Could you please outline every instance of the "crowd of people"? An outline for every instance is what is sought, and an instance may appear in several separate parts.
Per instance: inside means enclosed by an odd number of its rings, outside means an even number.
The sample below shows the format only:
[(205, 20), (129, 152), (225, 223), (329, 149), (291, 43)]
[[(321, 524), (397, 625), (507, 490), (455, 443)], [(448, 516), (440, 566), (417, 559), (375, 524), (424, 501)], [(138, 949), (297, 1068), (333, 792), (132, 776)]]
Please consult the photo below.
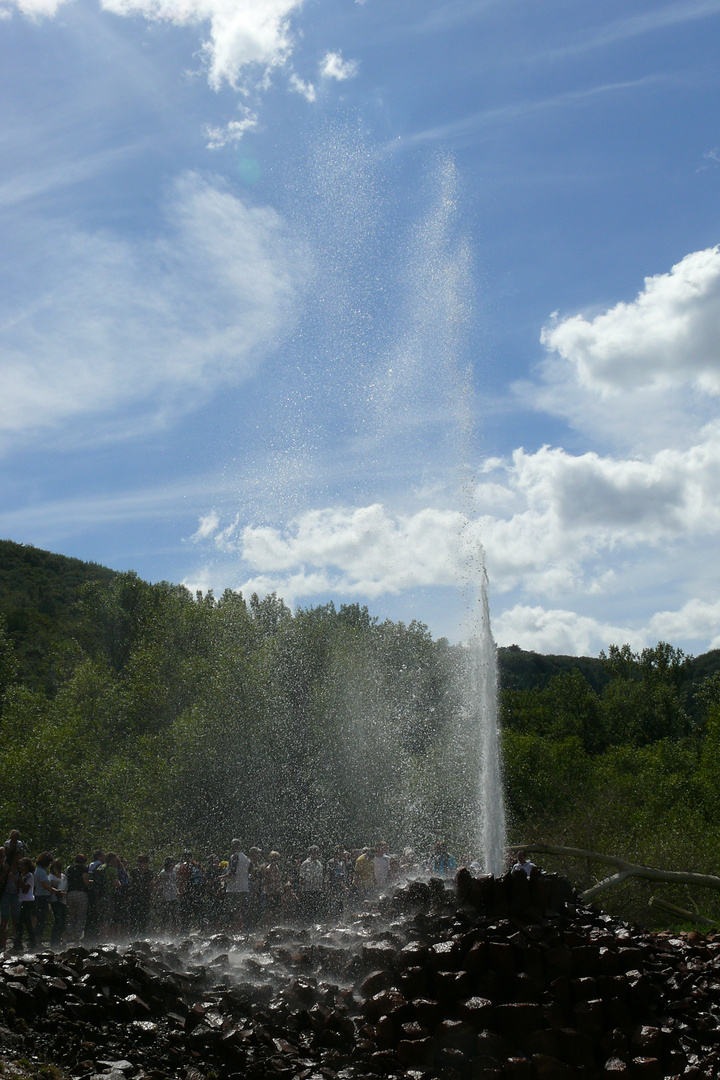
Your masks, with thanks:
[(47, 939), (51, 948), (81, 942), (141, 937), (150, 930), (161, 933), (186, 933), (195, 929), (238, 933), (282, 921), (307, 921), (338, 916), (355, 908), (395, 882), (426, 873), (447, 878), (453, 877), (458, 864), (443, 842), (437, 842), (431, 859), (419, 859), (411, 848), (405, 848), (401, 855), (388, 854), (386, 842), (351, 851), (338, 847), (323, 860), (319, 846), (311, 845), (305, 854), (284, 857), (274, 849), (266, 855), (256, 846), (244, 851), (240, 839), (232, 839), (227, 860), (212, 854), (200, 862), (189, 849), (178, 859), (168, 855), (159, 871), (153, 869), (148, 854), (139, 855), (134, 866), (118, 853), (97, 848), (90, 859), (85, 853), (77, 853), (67, 866), (48, 850), (31, 859), (18, 830), (12, 830), (0, 851), (0, 952), (7, 951), (10, 927), (13, 933), (10, 949), (37, 948)]

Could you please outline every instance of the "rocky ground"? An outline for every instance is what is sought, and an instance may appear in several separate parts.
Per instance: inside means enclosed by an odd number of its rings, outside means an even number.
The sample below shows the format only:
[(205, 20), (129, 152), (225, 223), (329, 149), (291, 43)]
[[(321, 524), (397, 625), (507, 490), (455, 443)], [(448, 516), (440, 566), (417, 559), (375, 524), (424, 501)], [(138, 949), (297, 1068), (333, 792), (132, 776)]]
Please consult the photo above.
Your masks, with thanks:
[(358, 1080), (382, 1076), (422, 1080), (537, 1080), (622, 1074), (643, 1078), (720, 1076), (720, 937), (643, 933), (575, 902), (572, 891), (550, 874), (529, 883), (525, 875), (475, 879), (461, 870), (454, 888), (438, 880), (409, 883), (347, 923), (306, 929), (276, 927), (247, 942), (220, 936), (176, 942), (136, 942), (124, 947), (74, 948), (7, 959), (0, 966), (0, 1036), (6, 1077), (54, 1080), (59, 1076), (119, 1080), (214, 1079)]

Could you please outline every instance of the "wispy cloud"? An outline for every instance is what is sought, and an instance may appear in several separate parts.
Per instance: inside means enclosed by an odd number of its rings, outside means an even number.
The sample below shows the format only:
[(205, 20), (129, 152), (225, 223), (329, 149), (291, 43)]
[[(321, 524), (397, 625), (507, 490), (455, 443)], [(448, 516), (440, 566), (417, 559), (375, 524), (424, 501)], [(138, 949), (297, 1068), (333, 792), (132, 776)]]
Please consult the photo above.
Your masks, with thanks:
[(312, 103), (317, 99), (317, 94), (314, 85), (301, 79), (295, 72), (290, 76), (289, 83), (291, 90), (303, 96), (308, 102)]
[(568, 107), (599, 96), (625, 92), (654, 84), (661, 80), (659, 76), (648, 76), (640, 79), (609, 83), (579, 90), (570, 91), (547, 98), (523, 101), (480, 111), (445, 124), (406, 135), (399, 139), (393, 139), (386, 144), (386, 151), (401, 152), (425, 143), (453, 140), (469, 136), (481, 129), (528, 119), (545, 112)]
[(105, 232), (91, 233), (38, 221), (17, 240), (18, 248), (5, 254), (15, 262), (15, 283), (0, 303), (0, 373), (4, 390), (0, 406), (0, 431), (17, 436), (103, 413), (118, 415), (133, 402), (151, 408), (155, 396), (172, 409), (172, 400), (204, 396), (221, 385), (236, 385), (254, 371), (268, 348), (275, 345), (292, 323), (297, 285), (302, 278), (301, 255), (288, 241), (283, 221), (273, 209), (247, 205), (222, 185), (192, 173), (177, 179), (165, 208), (165, 226), (157, 234), (130, 241)]
[(257, 115), (248, 108), (244, 108), (242, 120), (230, 120), (224, 127), (210, 126), (205, 127), (205, 133), (208, 138), (208, 149), (215, 150), (240, 141), (246, 132), (256, 127), (258, 122)]
[(598, 49), (622, 41), (671, 28), (687, 23), (720, 15), (720, 0), (679, 0), (679, 2), (667, 4), (639, 14), (632, 15), (612, 21), (603, 26), (594, 25), (587, 32), (579, 34), (571, 41), (544, 54), (544, 58), (554, 58), (564, 55)]
[(81, 157), (43, 161), (42, 165), (18, 171), (0, 184), (0, 209), (17, 207), (24, 202), (39, 198), (51, 192), (82, 183), (110, 170), (124, 159), (140, 154), (148, 149), (149, 139), (143, 139), (135, 142), (85, 155)]

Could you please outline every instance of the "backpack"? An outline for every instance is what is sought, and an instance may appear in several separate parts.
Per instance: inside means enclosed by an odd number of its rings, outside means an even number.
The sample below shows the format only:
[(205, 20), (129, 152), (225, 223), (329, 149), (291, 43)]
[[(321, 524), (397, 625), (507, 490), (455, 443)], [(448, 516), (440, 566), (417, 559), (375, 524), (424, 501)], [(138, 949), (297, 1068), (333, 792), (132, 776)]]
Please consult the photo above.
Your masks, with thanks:
[(106, 864), (96, 867), (92, 874), (93, 884), (93, 892), (95, 897), (99, 899), (104, 898), (107, 894)]
[(190, 885), (194, 888), (199, 888), (203, 886), (205, 882), (205, 878), (201, 867), (196, 862), (190, 865), (190, 875), (189, 873)]

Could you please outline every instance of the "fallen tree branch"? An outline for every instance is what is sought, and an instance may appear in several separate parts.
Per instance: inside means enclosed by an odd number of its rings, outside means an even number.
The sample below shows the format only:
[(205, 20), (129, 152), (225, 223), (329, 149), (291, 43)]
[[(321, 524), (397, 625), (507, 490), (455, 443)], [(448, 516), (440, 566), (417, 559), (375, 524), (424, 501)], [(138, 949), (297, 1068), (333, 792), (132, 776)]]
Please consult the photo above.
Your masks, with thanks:
[(619, 872), (604, 879), (584, 892), (581, 897), (585, 901), (591, 900), (600, 893), (632, 877), (646, 880), (680, 884), (688, 884), (710, 888), (720, 891), (720, 877), (692, 872), (668, 871), (629, 862), (620, 858), (573, 847), (536, 844), (529, 844), (522, 847), (524, 851), (582, 858), (616, 867)]
[(709, 918), (701, 914), (687, 910), (671, 903), (659, 897), (653, 896), (648, 902), (649, 906), (658, 908), (666, 913), (705, 925), (713, 927), (717, 925), (717, 921)]

